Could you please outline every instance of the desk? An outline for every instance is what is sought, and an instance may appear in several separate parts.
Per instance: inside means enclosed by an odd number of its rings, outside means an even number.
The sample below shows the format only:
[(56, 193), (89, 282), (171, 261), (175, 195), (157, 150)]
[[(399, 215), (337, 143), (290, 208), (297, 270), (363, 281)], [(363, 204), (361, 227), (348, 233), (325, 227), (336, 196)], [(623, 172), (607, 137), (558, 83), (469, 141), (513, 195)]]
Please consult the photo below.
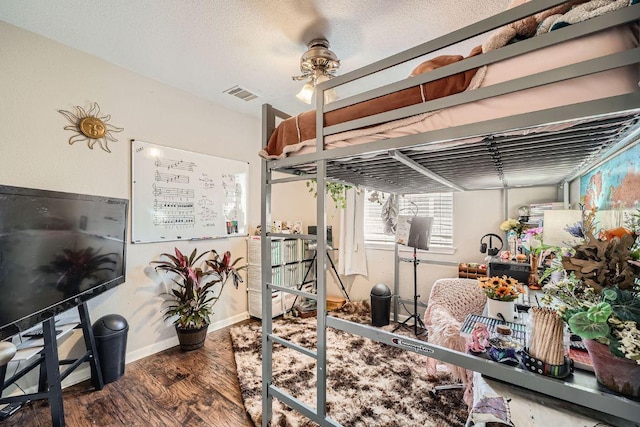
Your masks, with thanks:
[[(495, 380), (490, 374), (474, 372), (474, 405), (481, 400), (481, 395), (476, 396), (476, 390), (489, 390), (488, 395), (503, 396), (511, 400), (514, 414), (518, 412), (519, 422), (514, 422), (515, 426), (581, 425), (584, 419), (597, 423), (594, 419), (607, 421), (617, 426), (638, 426), (629, 420), (640, 421), (640, 402), (613, 393), (599, 384), (593, 373), (577, 370), (564, 379), (557, 379), (528, 372), (519, 367), (513, 367), (512, 378), (520, 377), (518, 381)], [(482, 316), (468, 315), (461, 328), (460, 336), (469, 336), (476, 322), (486, 323), (490, 332), (499, 324), (506, 324), (511, 327), (515, 338), (526, 342), (526, 331), (525, 324), (506, 322)], [(485, 355), (474, 355), (467, 353), (471, 357), (475, 357), (479, 360), (490, 361)], [(550, 411), (544, 407), (558, 408)], [(623, 419), (611, 414), (621, 414)], [(523, 416), (522, 414), (530, 414), (529, 418)], [(507, 365), (498, 364), (510, 369)], [(596, 408), (596, 411), (587, 408)], [(540, 410), (531, 409), (536, 407)], [(606, 401), (610, 402), (608, 407)], [(576, 405), (574, 401), (581, 405)], [(614, 405), (617, 409), (613, 410)]]
[(358, 324), (329, 315), (326, 320), (326, 325), (365, 337), (372, 340), (413, 352), (467, 369), (481, 373), (491, 378), (495, 379), (568, 402), (579, 411), (588, 408), (601, 412), (603, 417), (611, 415), (627, 421), (612, 425), (631, 426), (640, 424), (640, 401), (630, 399), (607, 390), (598, 384), (595, 377), (592, 373), (576, 371), (566, 379), (557, 379), (529, 372), (521, 368), (510, 366), (470, 354), (461, 352), (409, 337), (400, 336), (369, 325)]
[(471, 423), (482, 410), (483, 400), (490, 404), (497, 397), (504, 399), (508, 402), (511, 422), (517, 427), (523, 426), (532, 427), (567, 426), (591, 426), (602, 425), (601, 421), (606, 420), (608, 424), (618, 426), (633, 426), (634, 424), (629, 421), (622, 420), (558, 399), (547, 396), (510, 384), (495, 380), (474, 371), (473, 379), (474, 391), (473, 395), (474, 407), (471, 411), (468, 425), (476, 425)]

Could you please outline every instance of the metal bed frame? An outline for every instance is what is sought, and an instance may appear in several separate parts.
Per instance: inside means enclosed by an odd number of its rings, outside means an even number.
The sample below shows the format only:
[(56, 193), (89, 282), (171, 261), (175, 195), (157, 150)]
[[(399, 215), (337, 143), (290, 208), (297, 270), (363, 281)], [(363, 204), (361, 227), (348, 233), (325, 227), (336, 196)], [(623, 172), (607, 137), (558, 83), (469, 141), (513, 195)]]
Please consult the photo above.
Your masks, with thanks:
[[(510, 181), (521, 187), (517, 177), (526, 176), (530, 186), (549, 185), (563, 186), (566, 197), (570, 182), (610, 155), (635, 142), (639, 136), (640, 91), (628, 94), (418, 134), (324, 151), (324, 140), (328, 135), (576, 77), (639, 63), (640, 47), (483, 88), (328, 127), (323, 126), (323, 113), (581, 36), (640, 20), (640, 3), (423, 74), (324, 105), (324, 91), (422, 56), (562, 3), (557, 0), (535, 0), (321, 84), (316, 97), (316, 151), (309, 154), (262, 162), (261, 205), (262, 284), (262, 381), (262, 426), (268, 426), (272, 417), (272, 399), (276, 398), (320, 425), (335, 426), (340, 424), (326, 416), (327, 359), (326, 328), (331, 327), (454, 364), (521, 387), (578, 405), (577, 409), (591, 408), (598, 414), (619, 424), (637, 425), (640, 421), (640, 403), (606, 391), (598, 385), (593, 375), (575, 372), (570, 379), (557, 380), (368, 326), (326, 315), (326, 235), (298, 235), (297, 238), (317, 240), (317, 294), (271, 285), (269, 246), (271, 238), (287, 236), (269, 232), (272, 185), (316, 178), (318, 188), (323, 189), (328, 179), (397, 194), (510, 188)], [(312, 350), (283, 339), (273, 333), (270, 295), (273, 289), (317, 300), (317, 348)], [(291, 348), (316, 360), (317, 397), (315, 409), (272, 383), (272, 360), (274, 343)], [(560, 132), (498, 137), (492, 137), (496, 133), (583, 118), (595, 119)], [(277, 118), (286, 119), (288, 115), (266, 104), (263, 108), (262, 135), (264, 147), (275, 128)], [(324, 197), (317, 197), (317, 230), (326, 229), (326, 203)], [(446, 142), (474, 136), (484, 136), (480, 142), (450, 146)], [(475, 176), (495, 175), (495, 184), (478, 187)], [(405, 150), (414, 146), (429, 147), (427, 152)], [(273, 178), (274, 171), (288, 173), (286, 178)], [(376, 154), (372, 157), (353, 159), (361, 154)], [(479, 161), (469, 168), (471, 158)], [(463, 155), (464, 161), (453, 161)]]

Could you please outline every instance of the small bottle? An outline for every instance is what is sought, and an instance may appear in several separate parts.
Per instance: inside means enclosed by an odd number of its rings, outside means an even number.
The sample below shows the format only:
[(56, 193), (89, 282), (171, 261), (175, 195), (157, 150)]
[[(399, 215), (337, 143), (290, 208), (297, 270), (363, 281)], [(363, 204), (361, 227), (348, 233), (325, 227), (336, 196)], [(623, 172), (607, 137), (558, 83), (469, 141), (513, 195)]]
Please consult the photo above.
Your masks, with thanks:
[(509, 251), (513, 260), (515, 260), (515, 259), (517, 252), (517, 235), (515, 231), (511, 229), (508, 233), (507, 239), (509, 248)]

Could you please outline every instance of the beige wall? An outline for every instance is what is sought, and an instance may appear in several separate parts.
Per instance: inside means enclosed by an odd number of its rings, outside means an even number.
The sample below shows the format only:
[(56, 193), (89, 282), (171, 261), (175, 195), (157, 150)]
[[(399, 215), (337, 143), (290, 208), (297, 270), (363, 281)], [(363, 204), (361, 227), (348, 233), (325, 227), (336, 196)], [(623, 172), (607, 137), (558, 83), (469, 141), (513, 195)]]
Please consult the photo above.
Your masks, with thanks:
[[(198, 98), (0, 21), (0, 148), (0, 184), (118, 197), (131, 199), (130, 139), (136, 139), (198, 152), (250, 162), (249, 207), (249, 222), (254, 228), (259, 220), (260, 164), (257, 154), (260, 144), (260, 121), (256, 118), (231, 112)], [(175, 242), (128, 245), (126, 283), (88, 302), (93, 322), (105, 314), (117, 313), (125, 317), (129, 323), (127, 362), (177, 344), (175, 331), (161, 319), (158, 285), (149, 276), (149, 262), (158, 258), (159, 254), (173, 249)], [(63, 128), (70, 124), (57, 110), (72, 110), (75, 105), (88, 108), (91, 102), (98, 102), (104, 114), (111, 114), (110, 124), (124, 128), (123, 132), (113, 134), (119, 141), (109, 143), (111, 154), (96, 146), (91, 151), (85, 143), (67, 144), (68, 139), (74, 133)], [(214, 309), (213, 329), (247, 317), (246, 287), (236, 290), (228, 285), (221, 299)], [(244, 237), (194, 243), (182, 242), (178, 245), (185, 250), (214, 248), (220, 251), (231, 250), (234, 256), (246, 256), (246, 243)], [(74, 336), (66, 340), (60, 349), (62, 358), (68, 353), (80, 337)], [(85, 368), (79, 375), (89, 376)]]

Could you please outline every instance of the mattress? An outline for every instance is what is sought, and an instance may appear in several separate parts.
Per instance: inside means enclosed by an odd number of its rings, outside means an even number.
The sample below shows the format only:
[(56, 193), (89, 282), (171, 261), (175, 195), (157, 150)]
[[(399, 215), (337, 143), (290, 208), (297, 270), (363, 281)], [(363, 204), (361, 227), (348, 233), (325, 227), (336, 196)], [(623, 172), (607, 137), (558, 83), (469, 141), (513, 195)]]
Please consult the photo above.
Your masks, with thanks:
[[(631, 93), (638, 90), (638, 65), (636, 64), (512, 93), (468, 103), (362, 129), (358, 129), (325, 137), (325, 149), (343, 147), (463, 125), (525, 113)], [(533, 74), (638, 47), (638, 33), (636, 25), (625, 25), (564, 42), (489, 65), (477, 73), (467, 90), (486, 87)], [(269, 153), (263, 149), (259, 154), (264, 158), (271, 159), (310, 153), (315, 151), (315, 137), (286, 145), (280, 153)], [(568, 127), (574, 123), (564, 123), (538, 127), (534, 131), (548, 131)]]

